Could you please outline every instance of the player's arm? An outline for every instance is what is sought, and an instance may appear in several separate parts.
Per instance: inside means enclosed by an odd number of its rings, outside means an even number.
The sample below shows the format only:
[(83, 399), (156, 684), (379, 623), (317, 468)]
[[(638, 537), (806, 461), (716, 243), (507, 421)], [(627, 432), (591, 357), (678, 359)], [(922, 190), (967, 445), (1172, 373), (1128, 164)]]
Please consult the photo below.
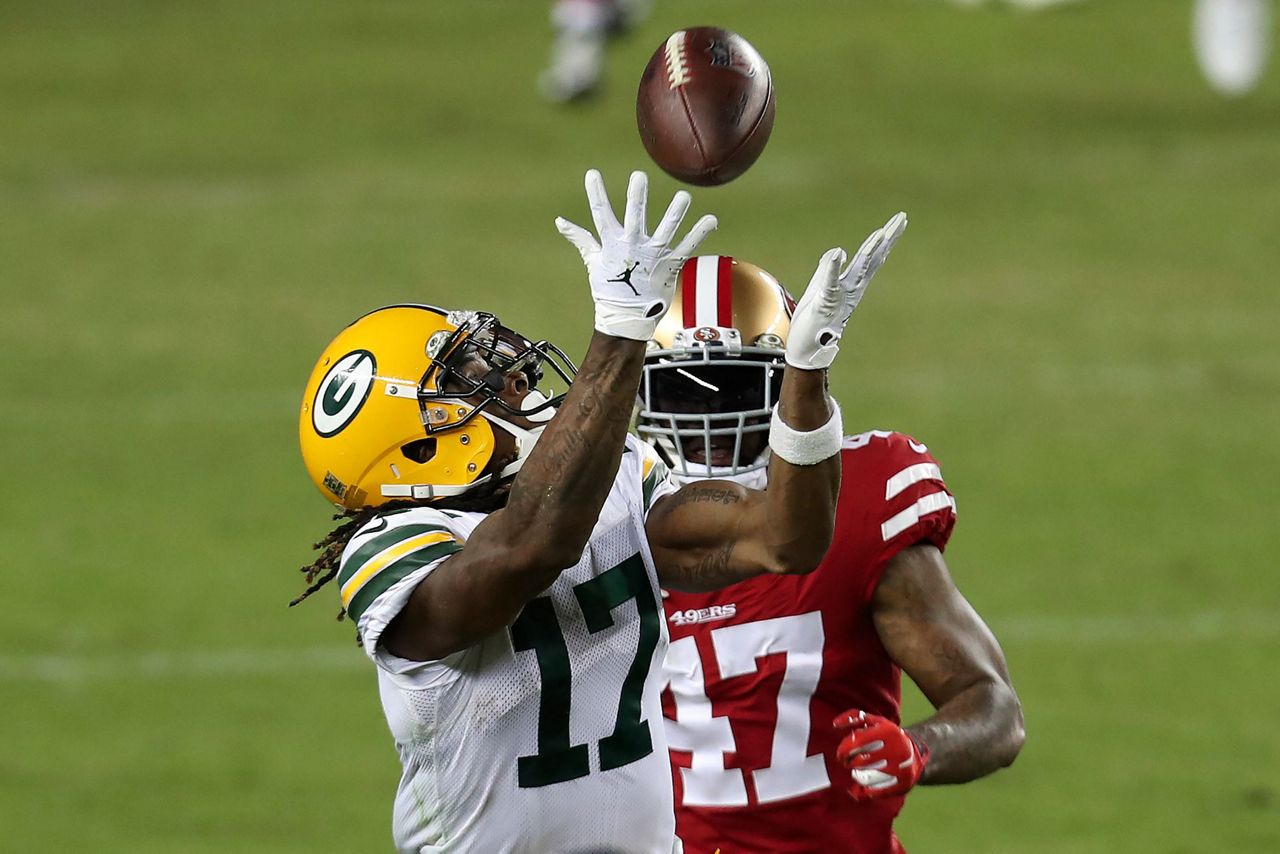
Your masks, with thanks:
[(595, 332), (579, 372), (556, 416), (547, 426), (513, 484), (506, 506), (485, 518), (462, 547), (417, 584), (406, 605), (382, 634), (382, 642), (393, 655), (416, 661), (435, 660), (468, 647), (514, 621), (525, 604), (549, 587), (562, 570), (578, 562), (616, 476), (641, 373), (645, 344), (672, 297), (678, 268), (716, 224), (714, 217), (704, 216), (674, 250), (668, 247), (691, 202), (688, 193), (678, 193), (652, 238), (645, 233), (646, 176), (638, 171), (631, 176), (624, 225), (616, 222), (599, 174), (587, 172), (587, 193), (600, 239), (564, 220), (556, 220), (561, 232), (577, 246), (587, 266), (596, 308)]
[(941, 552), (934, 545), (920, 544), (904, 549), (889, 562), (872, 598), (872, 617), (881, 641), (890, 658), (908, 674), (935, 707), (935, 715), (902, 729), (886, 719), (853, 713), (836, 724), (853, 728), (837, 754), (854, 772), (854, 797), (902, 794), (914, 784), (964, 783), (1012, 764), (1024, 742), (1024, 725), (1020, 702), (1012, 684), (1002, 650), (992, 632), (954, 585)]
[(843, 439), (838, 407), (826, 394), (826, 370), (834, 359), (841, 336), (866, 287), (907, 225), (901, 212), (868, 238), (844, 270), (845, 252), (837, 248), (825, 253), (793, 316), (786, 351), (786, 366), (779, 402), (770, 431), (770, 458), (767, 491), (751, 490), (728, 481), (707, 481), (691, 484), (655, 503), (647, 524), (648, 537), (663, 584), (677, 590), (695, 592), (716, 589), (760, 573), (805, 573), (817, 568), (831, 542), (840, 478), (839, 450)]
[(814, 434), (826, 427), (829, 455), (811, 464), (798, 465), (787, 461), (775, 448), (769, 464), (769, 488), (765, 491), (752, 490), (730, 481), (711, 480), (690, 484), (656, 502), (645, 527), (662, 583), (673, 589), (694, 592), (710, 590), (765, 572), (810, 572), (818, 566), (831, 541), (840, 476), (839, 448), (841, 428), (837, 410), (825, 391), (825, 371), (787, 368), (778, 405), (778, 417), (791, 431)]

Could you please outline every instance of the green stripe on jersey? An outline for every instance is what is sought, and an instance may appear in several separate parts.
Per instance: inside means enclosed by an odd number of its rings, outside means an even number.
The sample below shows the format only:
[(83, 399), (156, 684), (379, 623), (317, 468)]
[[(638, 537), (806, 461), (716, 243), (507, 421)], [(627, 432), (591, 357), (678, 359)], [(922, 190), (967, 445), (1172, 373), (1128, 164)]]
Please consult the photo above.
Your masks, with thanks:
[(365, 583), (353, 597), (347, 611), (348, 617), (357, 624), (362, 614), (374, 600), (396, 583), (418, 569), (461, 550), (463, 546), (456, 542), (442, 542), (414, 551), (384, 568)]
[(360, 546), (343, 562), (338, 578), (339, 589), (371, 559), (386, 549), (414, 536), (435, 531), (451, 533), (445, 526), (430, 524), (412, 524), (390, 529), (376, 535)]

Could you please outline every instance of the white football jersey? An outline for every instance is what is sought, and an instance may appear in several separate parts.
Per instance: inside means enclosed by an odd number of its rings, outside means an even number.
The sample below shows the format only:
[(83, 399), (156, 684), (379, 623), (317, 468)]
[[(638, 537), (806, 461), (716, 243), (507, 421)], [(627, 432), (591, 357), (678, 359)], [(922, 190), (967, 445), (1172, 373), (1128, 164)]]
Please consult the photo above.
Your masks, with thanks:
[(416, 585), (462, 547), (485, 514), (415, 508), (378, 516), (353, 536), (343, 555), (339, 578), (342, 600), (377, 668), (382, 704), (404, 768), (392, 816), (398, 851), (554, 854), (660, 854), (680, 851), (674, 833), (672, 785), (659, 696), (667, 637), (655, 567), (643, 531), (649, 504), (676, 488), (649, 446), (629, 436), (619, 472), (581, 559), (524, 608), (517, 620), (474, 646), (432, 663), (397, 659), (378, 643), (382, 631), (404, 606)]

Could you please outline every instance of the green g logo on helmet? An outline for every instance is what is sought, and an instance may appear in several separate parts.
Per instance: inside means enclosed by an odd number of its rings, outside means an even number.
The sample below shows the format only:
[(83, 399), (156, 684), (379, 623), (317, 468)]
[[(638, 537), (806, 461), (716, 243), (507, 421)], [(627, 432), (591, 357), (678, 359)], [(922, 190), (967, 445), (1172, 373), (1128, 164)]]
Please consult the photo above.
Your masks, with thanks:
[(376, 360), (372, 353), (366, 350), (355, 350), (339, 358), (328, 371), (319, 386), (311, 409), (313, 427), (319, 436), (329, 438), (341, 432), (357, 415), (371, 391), (376, 372)]

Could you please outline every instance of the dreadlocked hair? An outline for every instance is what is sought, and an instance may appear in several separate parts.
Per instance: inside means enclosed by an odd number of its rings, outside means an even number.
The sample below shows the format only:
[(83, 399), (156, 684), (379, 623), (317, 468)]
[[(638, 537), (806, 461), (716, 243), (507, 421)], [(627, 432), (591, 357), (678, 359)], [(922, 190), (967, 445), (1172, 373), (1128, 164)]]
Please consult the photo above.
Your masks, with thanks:
[[(341, 556), (352, 535), (377, 515), (414, 506), (415, 502), (403, 500), (377, 506), (348, 510), (335, 514), (332, 519), (342, 522), (321, 540), (313, 545), (313, 549), (319, 553), (311, 563), (300, 568), (308, 587), (288, 604), (291, 608), (308, 598), (334, 578), (339, 573)], [(341, 621), (345, 615), (345, 608), (338, 611), (337, 620)]]
[[(318, 554), (311, 564), (301, 567), (307, 588), (288, 604), (292, 607), (305, 600), (338, 575), (341, 556), (352, 536), (375, 517), (416, 507), (429, 507), (467, 512), (492, 512), (505, 504), (508, 489), (504, 486), (496, 490), (477, 494), (467, 494), (429, 503), (411, 500), (398, 500), (375, 506), (343, 511), (334, 515), (333, 520), (342, 522), (312, 547)], [(336, 620), (344, 620), (346, 608), (339, 610)]]

